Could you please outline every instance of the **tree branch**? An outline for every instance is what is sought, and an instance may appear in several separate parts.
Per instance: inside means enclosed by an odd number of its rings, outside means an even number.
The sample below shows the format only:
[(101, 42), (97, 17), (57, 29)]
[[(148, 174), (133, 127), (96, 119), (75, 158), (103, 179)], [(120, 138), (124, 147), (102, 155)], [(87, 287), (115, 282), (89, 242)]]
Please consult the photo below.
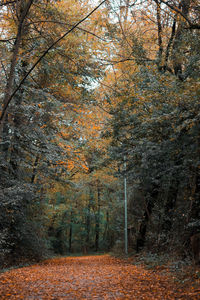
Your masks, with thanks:
[(103, 4), (108, 0), (104, 0), (97, 6), (88, 14), (82, 19), (79, 21), (69, 30), (54, 42), (48, 48), (39, 58), (33, 65), (30, 69), (26, 74), (17, 87), (14, 91), (10, 96), (6, 102), (2, 110), (2, 112), (0, 118), (0, 127), (1, 127), (3, 123), (4, 117), (6, 114), (9, 104), (14, 96), (24, 83), (27, 78), (30, 74), (40, 62), (47, 54), (50, 50), (54, 48), (54, 46), (58, 43), (76, 28), (87, 19)]
[(16, 0), (14, 1), (7, 1), (3, 3), (1, 1), (0, 6), (0, 7), (3, 6), (5, 6), (11, 4), (16, 3)]
[(200, 29), (200, 24), (192, 23), (190, 19), (189, 21), (189, 18), (178, 8), (169, 3), (168, 1), (160, 0), (160, 1), (166, 5), (174, 11), (181, 15), (188, 23), (189, 24), (189, 28), (187, 29)]
[(17, 33), (15, 41), (13, 48), (13, 53), (10, 66), (10, 69), (7, 82), (5, 93), (3, 101), (3, 107), (0, 119), (0, 133), (2, 128), (8, 105), (10, 101), (13, 85), (15, 70), (17, 62), (21, 40), (22, 36), (23, 28), (24, 21), (27, 15), (34, 0), (29, 0), (26, 6), (20, 16), (19, 25), (18, 23)]
[[(73, 25), (68, 23), (58, 21), (54, 21), (42, 20), (40, 21), (35, 22), (31, 22), (27, 25), (41, 23), (52, 23), (62, 25), (73, 27)], [(87, 33), (94, 36), (95, 37), (101, 40), (106, 42), (106, 40), (92, 32), (78, 26), (75, 28), (79, 29), (79, 30)]]

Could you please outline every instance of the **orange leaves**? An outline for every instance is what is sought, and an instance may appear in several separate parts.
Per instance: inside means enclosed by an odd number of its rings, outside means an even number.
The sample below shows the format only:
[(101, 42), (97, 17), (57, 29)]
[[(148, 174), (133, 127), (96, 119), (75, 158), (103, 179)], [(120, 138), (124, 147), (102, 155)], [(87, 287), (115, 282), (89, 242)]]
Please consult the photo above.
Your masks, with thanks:
[(81, 138), (88, 140), (89, 143), (94, 144), (95, 141), (98, 140), (102, 129), (105, 122), (105, 115), (100, 111), (98, 107), (95, 107), (91, 105), (92, 106), (86, 106), (82, 108), (79, 108), (79, 115), (76, 120), (77, 127), (78, 129), (78, 133), (80, 134)]
[(1, 287), (0, 294), (1, 299), (94, 299), (129, 299), (133, 300), (144, 299), (198, 299), (198, 292), (191, 287), (186, 290), (180, 290), (168, 277), (157, 270), (146, 270), (141, 266), (137, 266), (133, 265), (126, 260), (121, 260), (113, 258), (108, 255), (95, 256), (56, 258), (45, 261), (40, 264), (27, 267), (21, 269), (11, 270), (1, 275), (0, 278)]

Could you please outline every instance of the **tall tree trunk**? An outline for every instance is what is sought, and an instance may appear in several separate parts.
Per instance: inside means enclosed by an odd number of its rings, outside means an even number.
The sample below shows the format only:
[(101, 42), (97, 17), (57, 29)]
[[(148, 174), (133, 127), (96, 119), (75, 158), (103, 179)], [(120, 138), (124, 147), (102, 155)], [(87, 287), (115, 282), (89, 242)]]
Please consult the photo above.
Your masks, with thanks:
[[(11, 171), (14, 176), (14, 178), (21, 178), (23, 174), (19, 174), (20, 165), (19, 160), (22, 156), (20, 152), (20, 145), (22, 142), (22, 140), (20, 136), (21, 132), (21, 127), (23, 123), (22, 111), (21, 106), (23, 100), (24, 92), (24, 88), (21, 88), (15, 96), (14, 98), (15, 104), (15, 110), (13, 113), (13, 135), (11, 139), (10, 161)], [(24, 77), (26, 73), (26, 69), (28, 65), (28, 63), (25, 59), (22, 59), (20, 64), (21, 68), (19, 74), (22, 79)], [(26, 25), (26, 27), (23, 31), (23, 36), (27, 36), (28, 34), (28, 28)], [(25, 44), (22, 40), (21, 45), (21, 49), (25, 49)], [(24, 25), (28, 22), (24, 21)]]
[(177, 13), (174, 18), (171, 30), (171, 35), (168, 42), (166, 49), (165, 56), (164, 67), (164, 71), (168, 70), (169, 71), (172, 73), (173, 73), (171, 69), (171, 68), (168, 67), (168, 62), (170, 54), (170, 52), (174, 39), (176, 31), (177, 17)]
[(100, 228), (100, 188), (101, 187), (97, 186), (97, 208), (96, 219), (95, 234), (95, 247), (96, 253), (99, 249), (99, 244)]
[(191, 204), (191, 209), (189, 215), (189, 220), (187, 221), (193, 221), (193, 222), (197, 220), (197, 224), (195, 228), (192, 229), (193, 233), (193, 234), (200, 230), (200, 226), (199, 225), (198, 220), (200, 220), (200, 170), (199, 166), (200, 156), (200, 124), (198, 121), (197, 123), (197, 131), (198, 133), (196, 141), (196, 149), (197, 164), (195, 168), (194, 169), (194, 183), (192, 195), (193, 200)]
[(92, 189), (93, 188), (89, 187), (89, 198), (87, 210), (86, 221), (86, 233), (85, 248), (85, 252), (88, 252), (90, 240), (90, 236), (91, 224), (91, 211), (93, 200), (93, 194)]
[(22, 101), (23, 95), (23, 91), (19, 91), (21, 92), (19, 94), (15, 96), (15, 103), (16, 111), (14, 112), (13, 123), (13, 133), (10, 142), (10, 168), (11, 169), (10, 172), (14, 177), (16, 179), (20, 177), (19, 170), (20, 164), (19, 159), (22, 157), (20, 153), (20, 145), (22, 141), (21, 140), (20, 134), (21, 132), (21, 124), (23, 121), (21, 116), (19, 107), (20, 107)]
[[(4, 96), (3, 103), (3, 107), (1, 115), (2, 119), (0, 125), (0, 139), (2, 143), (1, 151), (4, 162), (8, 162), (6, 167), (7, 173), (10, 172), (16, 179), (18, 176), (18, 170), (19, 148), (19, 129), (21, 122), (21, 118), (18, 112), (20, 104), (21, 104), (23, 91), (15, 97), (15, 108), (13, 120), (12, 122), (10, 116), (8, 118), (7, 105), (10, 97), (13, 91), (15, 76), (16, 78), (16, 67), (20, 49), (22, 42), (22, 38), (25, 34), (24, 27), (25, 21), (33, 0), (27, 1), (18, 1), (16, 11), (16, 15), (18, 22), (17, 33), (16, 37), (12, 51), (12, 56), (10, 64), (10, 68), (7, 80)], [(14, 132), (9, 130), (11, 121), (13, 125)], [(10, 154), (10, 160), (8, 163), (9, 157)], [(24, 65), (22, 68), (26, 66)]]
[(31, 180), (32, 185), (34, 183), (37, 172), (37, 168), (39, 160), (39, 153), (36, 157), (33, 167), (33, 170)]
[(69, 253), (73, 252), (72, 251), (72, 239), (73, 229), (72, 225), (73, 219), (73, 213), (71, 210), (70, 221), (69, 236)]
[[(182, 62), (183, 58), (180, 52), (183, 36), (184, 26), (185, 28), (185, 22), (180, 18), (174, 40), (173, 49), (173, 54), (172, 56), (174, 73), (179, 79), (184, 80), (183, 71), (183, 67)], [(183, 12), (183, 14), (187, 17), (189, 13), (190, 4), (191, 0), (182, 0), (179, 5), (179, 9)]]
[(173, 214), (177, 199), (179, 188), (179, 181), (178, 183), (175, 179), (174, 183), (172, 180), (171, 185), (169, 188), (169, 192), (168, 193), (166, 202), (164, 208), (164, 214), (165, 218), (163, 218), (162, 230), (163, 230), (166, 232), (170, 231), (172, 227), (173, 223), (173, 218), (172, 214)]
[(19, 4), (19, 11), (20, 12), (16, 12), (16, 16), (19, 13), (18, 22), (17, 33), (15, 41), (12, 52), (13, 53), (10, 66), (6, 87), (3, 102), (3, 106), (0, 118), (0, 134), (3, 140), (3, 138), (2, 133), (5, 121), (6, 121), (7, 112), (9, 101), (10, 98), (13, 91), (13, 87), (14, 81), (16, 74), (16, 69), (17, 61), (19, 54), (20, 46), (22, 39), (24, 27), (24, 23), (29, 12), (31, 6), (33, 2), (33, 0), (25, 1), (21, 0)]
[(136, 251), (139, 252), (144, 246), (145, 245), (147, 228), (152, 212), (153, 206), (154, 208), (155, 199), (157, 198), (158, 194), (157, 188), (153, 188), (155, 189), (150, 193), (150, 198), (147, 203), (145, 211), (143, 215), (143, 218), (141, 223), (140, 226), (138, 237), (136, 243)]
[(157, 7), (157, 23), (158, 39), (159, 50), (158, 53), (158, 65), (159, 69), (162, 64), (162, 57), (163, 49), (162, 36), (162, 32), (161, 15), (161, 9), (159, 0), (155, 0)]

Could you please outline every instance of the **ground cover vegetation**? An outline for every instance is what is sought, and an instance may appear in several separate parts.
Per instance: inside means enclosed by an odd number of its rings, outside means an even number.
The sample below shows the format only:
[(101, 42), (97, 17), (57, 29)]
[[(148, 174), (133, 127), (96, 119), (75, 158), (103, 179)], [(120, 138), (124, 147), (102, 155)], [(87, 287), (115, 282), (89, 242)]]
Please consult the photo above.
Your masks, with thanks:
[[(65, 0), (55, 1), (18, 0), (14, 1), (0, 1), (0, 73), (1, 77), (0, 142), (0, 263), (3, 267), (41, 259), (50, 254), (66, 255), (79, 252), (83, 253), (115, 250), (123, 253), (124, 226), (123, 205), (124, 192), (123, 179), (127, 177), (129, 252), (170, 253), (183, 259), (193, 257), (189, 237), (200, 232), (200, 89), (199, 82), (200, 60), (200, 30), (199, 4), (197, 0), (184, 0), (104, 1), (93, 13), (96, 4), (87, 1)], [(196, 264), (200, 259), (197, 253), (195, 257)], [(87, 16), (84, 22), (77, 24)]]

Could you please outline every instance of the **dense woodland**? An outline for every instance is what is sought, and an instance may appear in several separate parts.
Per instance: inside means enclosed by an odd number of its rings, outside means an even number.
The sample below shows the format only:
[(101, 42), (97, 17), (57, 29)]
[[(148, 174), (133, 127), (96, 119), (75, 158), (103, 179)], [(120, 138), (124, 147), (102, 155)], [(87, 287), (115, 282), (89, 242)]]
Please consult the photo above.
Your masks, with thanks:
[(173, 253), (183, 258), (191, 256), (190, 237), (200, 231), (200, 53), (200, 6), (198, 0), (112, 0), (108, 1), (60, 0), (11, 0), (0, 1), (0, 179), (0, 264), (4, 266), (30, 260), (39, 260), (49, 255), (67, 255), (71, 253), (88, 253), (96, 251), (124, 251), (124, 176), (127, 180), (128, 210), (128, 252), (140, 252), (144, 250), (156, 253)]

